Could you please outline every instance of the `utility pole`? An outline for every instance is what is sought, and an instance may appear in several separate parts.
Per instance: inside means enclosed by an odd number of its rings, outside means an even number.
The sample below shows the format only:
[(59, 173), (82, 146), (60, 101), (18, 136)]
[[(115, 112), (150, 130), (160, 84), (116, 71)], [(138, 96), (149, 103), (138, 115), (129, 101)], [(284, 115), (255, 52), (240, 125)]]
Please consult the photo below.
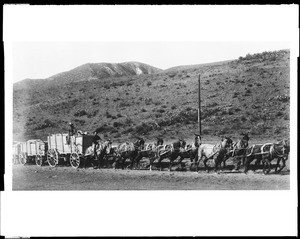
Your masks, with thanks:
[(199, 134), (201, 138), (201, 101), (200, 86), (200, 75), (199, 73), (198, 88), (199, 86), (198, 97), (198, 118), (199, 130)]

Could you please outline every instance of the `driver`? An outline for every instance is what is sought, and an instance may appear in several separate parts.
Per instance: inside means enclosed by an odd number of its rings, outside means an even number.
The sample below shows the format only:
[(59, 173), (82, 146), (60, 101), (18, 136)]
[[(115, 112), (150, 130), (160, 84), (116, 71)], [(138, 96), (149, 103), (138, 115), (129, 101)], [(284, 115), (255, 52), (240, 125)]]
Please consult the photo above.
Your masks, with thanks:
[(92, 142), (94, 146), (94, 151), (95, 159), (98, 160), (96, 150), (99, 145), (99, 140), (101, 140), (100, 136), (97, 134), (100, 133), (96, 130), (94, 133), (94, 138), (93, 136)]

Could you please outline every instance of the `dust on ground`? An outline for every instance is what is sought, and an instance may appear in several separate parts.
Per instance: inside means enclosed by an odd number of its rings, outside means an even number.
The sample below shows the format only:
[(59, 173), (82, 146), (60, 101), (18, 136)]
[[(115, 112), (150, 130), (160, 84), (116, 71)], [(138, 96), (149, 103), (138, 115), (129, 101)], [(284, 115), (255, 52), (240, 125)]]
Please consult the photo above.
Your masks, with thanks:
[(171, 171), (170, 173), (166, 167), (163, 171), (155, 170), (150, 171), (145, 169), (138, 170), (103, 168), (99, 169), (95, 169), (91, 167), (86, 169), (82, 168), (75, 169), (67, 166), (57, 166), (53, 168), (49, 166), (45, 166), (39, 167), (35, 165), (13, 165), (13, 190), (288, 190), (290, 187), (290, 175), (289, 170), (285, 169), (280, 173), (275, 174), (273, 169), (268, 175), (264, 175), (261, 169), (254, 172), (250, 170), (248, 174), (244, 174), (242, 170), (237, 172), (224, 169), (217, 174), (213, 170), (208, 173), (203, 170), (198, 172), (190, 171)]

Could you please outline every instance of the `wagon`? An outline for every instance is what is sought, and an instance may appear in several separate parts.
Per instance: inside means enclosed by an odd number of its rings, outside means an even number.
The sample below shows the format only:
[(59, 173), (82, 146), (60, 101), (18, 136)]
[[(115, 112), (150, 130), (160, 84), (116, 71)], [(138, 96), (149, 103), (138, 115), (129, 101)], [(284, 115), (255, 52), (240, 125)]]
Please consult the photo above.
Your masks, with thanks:
[(17, 145), (17, 149), (19, 152), (19, 158), (18, 156), (19, 161), (23, 166), (27, 163), (35, 163), (39, 166), (41, 166), (45, 160), (46, 153), (47, 149), (47, 142), (45, 142), (39, 139), (33, 139), (25, 142), (21, 142)]
[(21, 148), (20, 143), (21, 142), (13, 142), (13, 164), (17, 164), (20, 163), (19, 158)]
[(47, 159), (48, 163), (51, 167), (55, 167), (56, 165), (65, 163), (69, 162), (73, 168), (78, 168), (82, 163), (84, 154), (87, 148), (92, 145), (94, 135), (81, 134), (77, 134), (69, 137), (68, 133), (60, 133), (56, 134), (52, 134), (47, 137), (48, 146)]
[(47, 149), (47, 142), (45, 142), (39, 139), (30, 139), (32, 140), (28, 140), (25, 142), (21, 142), (20, 145), (20, 150), (19, 159), (20, 163), (24, 165), (27, 163), (36, 163), (36, 165), (41, 166), (45, 160)]

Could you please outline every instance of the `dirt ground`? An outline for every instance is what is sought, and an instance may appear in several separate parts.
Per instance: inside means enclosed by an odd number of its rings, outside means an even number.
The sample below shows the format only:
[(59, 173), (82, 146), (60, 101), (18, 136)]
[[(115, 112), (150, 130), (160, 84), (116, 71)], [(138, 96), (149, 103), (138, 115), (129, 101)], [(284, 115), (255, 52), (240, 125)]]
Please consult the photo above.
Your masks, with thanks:
[(217, 174), (212, 170), (208, 173), (201, 168), (197, 174), (191, 167), (184, 171), (176, 170), (176, 165), (170, 173), (168, 170), (168, 162), (165, 162), (165, 167), (162, 172), (154, 168), (151, 172), (145, 168), (138, 170), (105, 168), (97, 169), (90, 167), (86, 169), (81, 168), (75, 169), (66, 165), (59, 165), (54, 168), (47, 165), (40, 167), (33, 165), (13, 165), (13, 190), (288, 190), (290, 186), (289, 159), (286, 166), (281, 173), (275, 174), (273, 169), (268, 175), (264, 175), (261, 168), (255, 171), (249, 170), (248, 174), (244, 174), (242, 168), (239, 172), (232, 171), (229, 165)]

